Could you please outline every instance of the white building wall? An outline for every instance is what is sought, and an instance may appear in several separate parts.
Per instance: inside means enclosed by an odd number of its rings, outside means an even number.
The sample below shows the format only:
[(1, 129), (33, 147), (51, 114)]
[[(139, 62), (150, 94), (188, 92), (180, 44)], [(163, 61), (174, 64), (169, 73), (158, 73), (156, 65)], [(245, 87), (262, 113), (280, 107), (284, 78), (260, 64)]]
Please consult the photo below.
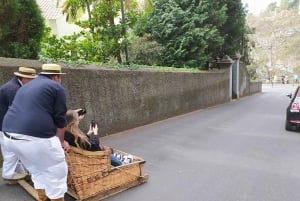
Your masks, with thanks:
[(58, 33), (56, 23), (56, 19), (49, 19), (47, 20), (46, 21), (46, 25), (51, 28), (51, 30), (52, 34), (57, 35), (57, 31)]
[(67, 23), (65, 20), (65, 16), (62, 17), (57, 19), (56, 20), (57, 28), (57, 32), (56, 34), (59, 38), (66, 35), (74, 35), (72, 34), (77, 33), (81, 31), (82, 29), (78, 26), (74, 24)]

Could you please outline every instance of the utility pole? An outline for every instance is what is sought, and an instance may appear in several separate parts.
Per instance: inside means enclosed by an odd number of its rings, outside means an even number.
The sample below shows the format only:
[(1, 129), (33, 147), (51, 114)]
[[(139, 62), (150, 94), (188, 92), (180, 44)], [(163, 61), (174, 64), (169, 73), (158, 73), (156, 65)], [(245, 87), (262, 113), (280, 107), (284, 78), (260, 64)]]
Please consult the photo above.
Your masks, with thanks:
[(270, 49), (270, 60), (269, 75), (270, 79), (272, 87), (273, 87), (273, 80), (272, 76), (273, 64), (272, 57), (273, 57), (272, 53), (273, 55), (272, 51), (273, 53), (272, 49), (273, 47), (272, 42), (271, 40)]
[(273, 66), (273, 59), (272, 61), (273, 54), (273, 50), (272, 52), (273, 46), (271, 41), (270, 52), (270, 64), (272, 68)]
[(122, 27), (123, 35), (126, 40), (125, 41), (125, 52), (126, 64), (129, 64), (128, 53), (128, 48), (126, 36), (126, 20), (125, 16), (124, 5), (123, 0), (120, 0), (121, 10), (122, 23)]

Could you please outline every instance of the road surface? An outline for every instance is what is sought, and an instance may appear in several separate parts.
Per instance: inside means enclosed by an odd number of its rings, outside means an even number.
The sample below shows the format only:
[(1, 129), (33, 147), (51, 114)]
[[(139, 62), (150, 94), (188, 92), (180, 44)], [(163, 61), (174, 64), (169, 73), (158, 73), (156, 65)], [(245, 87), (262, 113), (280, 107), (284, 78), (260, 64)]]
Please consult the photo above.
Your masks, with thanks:
[[(131, 189), (106, 199), (104, 201), (300, 201), (300, 133), (285, 131), (285, 112), (289, 99), (286, 94), (295, 90), (296, 86), (288, 85), (264, 85), (262, 93), (232, 101), (228, 103), (207, 109), (197, 111), (106, 137), (101, 138), (102, 144), (113, 147), (143, 158), (147, 161), (145, 165), (145, 171), (150, 175), (149, 182)], [(18, 186), (6, 186), (0, 179), (0, 201), (28, 201), (32, 200), (23, 189)]]

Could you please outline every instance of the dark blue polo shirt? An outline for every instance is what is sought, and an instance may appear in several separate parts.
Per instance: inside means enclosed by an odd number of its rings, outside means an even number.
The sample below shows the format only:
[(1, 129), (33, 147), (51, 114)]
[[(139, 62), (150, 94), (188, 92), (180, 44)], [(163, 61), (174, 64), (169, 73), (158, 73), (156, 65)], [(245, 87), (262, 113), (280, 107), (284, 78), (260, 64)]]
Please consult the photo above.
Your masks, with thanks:
[(6, 113), (10, 105), (11, 105), (17, 91), (22, 85), (21, 84), (17, 77), (14, 77), (3, 85), (1, 86), (0, 91), (0, 132), (2, 129), (2, 124), (4, 116)]
[(6, 132), (18, 133), (42, 138), (48, 138), (56, 135), (56, 128), (64, 128), (66, 121), (65, 117), (67, 109), (66, 104), (66, 97), (64, 88), (61, 84), (52, 80), (47, 77), (41, 75), (36, 78), (22, 87), (18, 90), (11, 106), (8, 110), (5, 116), (3, 121), (2, 130)]

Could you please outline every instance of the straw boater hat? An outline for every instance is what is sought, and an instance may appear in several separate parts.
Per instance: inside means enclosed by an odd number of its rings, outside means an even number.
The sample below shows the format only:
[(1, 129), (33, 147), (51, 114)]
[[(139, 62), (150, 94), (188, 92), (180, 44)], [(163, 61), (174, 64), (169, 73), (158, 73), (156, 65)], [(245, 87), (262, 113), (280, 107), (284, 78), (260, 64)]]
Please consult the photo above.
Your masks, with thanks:
[(67, 73), (62, 73), (61, 70), (61, 66), (56, 64), (43, 64), (42, 67), (42, 72), (41, 72), (38, 74), (52, 75), (50, 74), (54, 75), (61, 74), (65, 74)]
[(19, 76), (17, 77), (29, 78), (31, 79), (36, 78), (37, 74), (36, 76), (36, 70), (32, 68), (24, 67), (19, 67), (18, 72), (14, 72), (14, 75)]

